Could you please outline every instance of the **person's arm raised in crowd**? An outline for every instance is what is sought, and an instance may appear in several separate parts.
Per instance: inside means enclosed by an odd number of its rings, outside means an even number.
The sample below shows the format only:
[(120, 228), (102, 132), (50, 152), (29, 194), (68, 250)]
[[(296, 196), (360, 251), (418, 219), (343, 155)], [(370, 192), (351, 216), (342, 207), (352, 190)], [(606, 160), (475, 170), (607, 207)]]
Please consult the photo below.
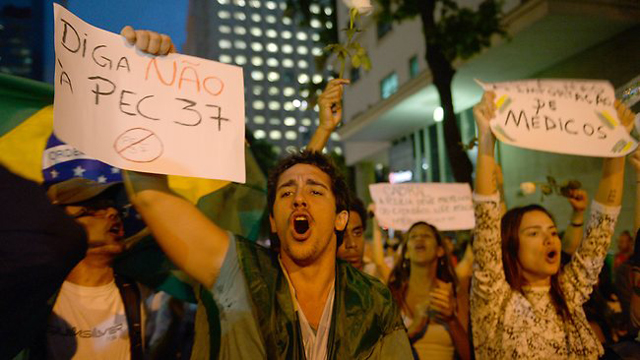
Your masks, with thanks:
[(569, 192), (568, 201), (572, 208), (572, 212), (569, 223), (562, 239), (562, 250), (569, 255), (573, 255), (573, 254), (579, 245), (583, 237), (584, 215), (588, 202), (588, 197), (586, 191), (582, 189), (576, 189)]
[[(131, 200), (163, 250), (176, 265), (197, 281), (210, 288), (214, 284), (226, 254), (229, 243), (229, 237), (226, 231), (214, 224), (191, 203), (171, 191), (168, 186), (167, 176), (163, 175), (124, 171), (123, 176)], [(176, 50), (168, 36), (145, 30), (135, 30), (128, 26), (121, 30), (121, 35), (125, 37), (129, 43), (134, 44), (141, 50), (149, 53), (163, 55)]]
[(497, 183), (495, 167), (496, 166), (494, 154), (495, 144), (496, 140), (489, 126), (490, 121), (495, 115), (496, 108), (494, 103), (495, 93), (491, 92), (485, 92), (481, 101), (474, 108), (474, 114), (478, 130), (478, 148), (475, 185), (475, 192), (480, 195), (492, 195), (496, 193), (497, 189)]
[[(374, 215), (372, 218), (372, 229), (373, 233), (372, 250), (373, 263), (375, 264), (378, 273), (382, 278), (382, 280), (385, 284), (388, 281), (391, 270), (384, 260), (384, 249), (382, 241), (382, 233), (380, 228)], [(368, 213), (375, 214), (375, 204), (373, 203), (368, 206)]]
[[(636, 176), (636, 187), (634, 212), (634, 234), (636, 234), (640, 228), (640, 148), (639, 146), (629, 158), (629, 160), (635, 170)], [(640, 131), (640, 129), (636, 130)]]
[(494, 159), (495, 163), (494, 168), (494, 174), (496, 181), (496, 185), (498, 189), (500, 196), (500, 205), (502, 214), (506, 213), (508, 209), (506, 202), (506, 198), (504, 190), (504, 181), (502, 169), (500, 165)]
[[(560, 283), (569, 307), (574, 306), (580, 306), (589, 299), (591, 289), (598, 283), (599, 275), (609, 246), (617, 218), (619, 214), (623, 188), (625, 156), (614, 158), (604, 158), (602, 175), (597, 192), (591, 206), (590, 216), (585, 225), (584, 237), (578, 246), (572, 259), (563, 269), (560, 275)], [(616, 100), (615, 105), (618, 118), (628, 131), (632, 128), (634, 115), (628, 108)]]
[(319, 113), (319, 125), (309, 142), (307, 149), (312, 151), (321, 152), (325, 146), (331, 134), (339, 124), (342, 118), (342, 103), (343, 87), (351, 82), (345, 79), (332, 79), (327, 85), (325, 89), (318, 99)]

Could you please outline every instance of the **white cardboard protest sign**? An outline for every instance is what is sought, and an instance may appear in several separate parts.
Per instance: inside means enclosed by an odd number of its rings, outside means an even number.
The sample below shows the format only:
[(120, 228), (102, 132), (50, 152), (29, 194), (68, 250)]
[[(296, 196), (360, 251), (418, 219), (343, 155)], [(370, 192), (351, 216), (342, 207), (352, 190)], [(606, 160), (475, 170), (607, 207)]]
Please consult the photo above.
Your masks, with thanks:
[(470, 185), (463, 183), (404, 183), (400, 184), (379, 183), (369, 185), (370, 194), (376, 205), (375, 215), (380, 226), (406, 231), (414, 223), (418, 221), (425, 221), (435, 226), (441, 231), (464, 230), (473, 228), (475, 224)]
[(617, 157), (626, 155), (636, 148), (637, 142), (629, 135), (621, 124), (614, 107), (615, 96), (613, 87), (608, 81), (594, 80), (567, 80), (540, 79), (493, 83), (479, 83), (487, 91), (495, 91), (497, 112), (490, 125), (493, 132), (500, 141), (514, 146), (536, 150), (558, 153), (599, 157)]
[(94, 27), (84, 22), (61, 6), (54, 4), (56, 64), (55, 71), (54, 130), (59, 138), (90, 156), (116, 167), (132, 170), (245, 182), (244, 147), (244, 96), (242, 68), (185, 55), (171, 54), (163, 57), (144, 54), (127, 43), (123, 37)]

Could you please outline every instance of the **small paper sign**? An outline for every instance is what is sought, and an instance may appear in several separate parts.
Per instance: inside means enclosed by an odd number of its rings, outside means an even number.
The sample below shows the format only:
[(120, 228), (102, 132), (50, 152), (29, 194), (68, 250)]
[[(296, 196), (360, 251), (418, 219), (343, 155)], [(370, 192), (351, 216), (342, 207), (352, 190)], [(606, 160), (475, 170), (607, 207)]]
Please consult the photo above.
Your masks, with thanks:
[(376, 205), (375, 216), (381, 226), (404, 231), (408, 230), (411, 225), (419, 221), (424, 221), (433, 225), (442, 231), (464, 230), (473, 228), (475, 224), (470, 185), (463, 183), (404, 183), (400, 184), (378, 183), (369, 186), (371, 196)]
[(156, 56), (142, 53), (120, 36), (89, 25), (58, 4), (54, 4), (56, 65), (55, 71), (54, 131), (60, 139), (90, 156), (116, 167), (139, 171), (245, 182), (244, 150), (244, 96), (242, 68), (185, 55), (175, 54)]
[(615, 97), (613, 87), (608, 81), (594, 80), (567, 80), (540, 79), (495, 83), (479, 83), (485, 91), (493, 91), (496, 95), (497, 116), (490, 123), (492, 131), (501, 142), (519, 147), (556, 153), (600, 157), (618, 157), (626, 155), (636, 148), (637, 143), (627, 132), (618, 119), (614, 104)]

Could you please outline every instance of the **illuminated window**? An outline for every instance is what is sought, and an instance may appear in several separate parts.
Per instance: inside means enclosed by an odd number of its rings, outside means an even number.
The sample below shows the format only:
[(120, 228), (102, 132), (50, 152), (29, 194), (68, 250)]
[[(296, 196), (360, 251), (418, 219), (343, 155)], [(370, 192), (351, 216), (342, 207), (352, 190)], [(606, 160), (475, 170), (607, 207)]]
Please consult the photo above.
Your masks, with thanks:
[(279, 94), (279, 88), (275, 86), (271, 86), (269, 89), (269, 92), (268, 92), (270, 96), (275, 96)]
[(263, 47), (261, 43), (257, 42), (252, 42), (251, 45), (251, 49), (256, 52), (262, 51)]
[(225, 63), (231, 63), (232, 61), (232, 57), (229, 55), (223, 54), (219, 56), (219, 61)]
[(304, 46), (298, 46), (297, 49), (298, 54), (304, 55), (308, 54), (308, 48)]
[(229, 0), (218, 0), (218, 3), (223, 5), (228, 4), (229, 4)]
[(268, 66), (273, 67), (277, 67), (279, 64), (278, 60), (274, 58), (268, 58), (266, 62)]
[(325, 26), (326, 26), (327, 29), (332, 29), (333, 27), (333, 23), (331, 21), (327, 21)]
[(315, 14), (319, 14), (321, 10), (320, 6), (316, 4), (311, 4), (309, 8), (310, 12), (314, 13)]
[(290, 31), (286, 30), (281, 32), (281, 37), (284, 39), (291, 39), (292, 35), (292, 33)]
[(332, 8), (327, 6), (326, 8), (325, 6), (325, 14), (327, 15), (331, 15), (333, 11)]
[(283, 44), (281, 48), (282, 52), (286, 54), (291, 54), (293, 51), (293, 47), (289, 44)]
[(282, 23), (285, 25), (291, 25), (292, 23), (292, 19), (289, 17), (283, 17), (282, 19)]
[(269, 120), (269, 124), (272, 125), (280, 125), (280, 119), (276, 118), (270, 118)]
[(307, 35), (305, 32), (297, 32), (296, 37), (298, 40), (302, 41), (307, 40), (308, 36)]
[(292, 96), (296, 93), (295, 92), (294, 88), (290, 87), (285, 87), (283, 91), (283, 95), (288, 96)]
[(241, 20), (241, 21), (246, 19), (246, 15), (244, 13), (240, 12), (236, 12), (235, 14), (234, 12), (234, 18), (237, 20)]
[(312, 40), (317, 42), (318, 41), (320, 40), (320, 35), (318, 33), (314, 33), (313, 35), (312, 33)]
[(316, 28), (320, 28), (322, 27), (322, 23), (318, 20), (316, 19), (312, 19), (310, 22), (311, 27)]
[(266, 47), (267, 51), (273, 53), (278, 51), (278, 46), (274, 43), (268, 43)]
[(394, 72), (381, 80), (380, 85), (381, 98), (386, 99), (393, 95), (393, 94), (397, 92), (398, 88), (398, 79), (397, 74)]
[(277, 5), (274, 1), (267, 1), (265, 4), (265, 6), (267, 9), (272, 10), (276, 9)]
[(273, 82), (275, 82), (279, 80), (280, 79), (280, 75), (276, 72), (269, 72), (267, 76), (268, 81)]
[(261, 4), (259, 0), (253, 0), (249, 1), (250, 8), (251, 7), (256, 8), (260, 8), (261, 6)]
[(338, 155), (342, 155), (342, 151), (341, 147), (337, 146), (336, 145), (333, 149), (334, 152)]
[(251, 19), (255, 22), (260, 22), (261, 20), (261, 16), (259, 14), (255, 13), (251, 15)]
[(234, 2), (237, 6), (242, 7), (244, 7), (246, 3), (245, 4), (245, 0), (234, 0)]
[(222, 49), (227, 49), (231, 48), (231, 41), (227, 39), (222, 39), (217, 43), (219, 43), (219, 47)]
[(234, 29), (234, 33), (240, 35), (242, 35), (246, 34), (246, 28), (239, 26), (235, 26)]
[(231, 27), (226, 25), (222, 25), (218, 27), (220, 28), (219, 29), (220, 33), (227, 34), (231, 33)]
[(284, 119), (284, 125), (289, 126), (294, 126), (296, 125), (296, 121), (294, 117), (288, 117)]
[(296, 140), (297, 138), (297, 133), (294, 131), (289, 130), (291, 131), (285, 131), (285, 138), (288, 140)]
[(271, 15), (267, 15), (265, 18), (266, 22), (269, 23), (273, 24), (276, 23), (277, 19), (275, 16)]
[(237, 55), (235, 58), (235, 63), (239, 65), (243, 65), (246, 64), (247, 60), (245, 56), (241, 55)]
[(301, 124), (308, 127), (311, 126), (312, 122), (311, 119), (307, 118), (303, 118), (301, 121)]
[(273, 140), (280, 140), (282, 137), (282, 135), (280, 131), (278, 130), (271, 130), (269, 133), (269, 138)]
[(323, 79), (321, 75), (319, 74), (315, 74), (314, 76), (313, 74), (313, 78), (312, 80), (314, 84), (318, 84), (322, 82)]
[(228, 19), (232, 16), (231, 15), (229, 11), (222, 10), (218, 12), (218, 17), (221, 19)]
[(308, 66), (308, 62), (305, 60), (299, 60), (298, 63), (298, 67), (301, 68), (307, 68)]
[(259, 130), (261, 129), (254, 131), (254, 137), (257, 139), (264, 139), (266, 136), (266, 132), (263, 130)]
[(252, 105), (254, 109), (259, 110), (263, 110), (265, 107), (265, 103), (263, 101), (259, 100), (255, 100)]
[(246, 49), (246, 42), (241, 40), (235, 40), (234, 43), (234, 47), (237, 49)]
[(340, 137), (338, 133), (336, 132), (332, 132), (330, 136), (331, 140), (336, 141), (340, 141)]
[(260, 81), (264, 79), (264, 75), (263, 72), (256, 70), (255, 70), (251, 72), (251, 76), (253, 80)]
[(267, 29), (265, 33), (268, 38), (276, 38), (277, 36), (277, 31), (273, 29)]
[(292, 59), (290, 59), (286, 58), (282, 60), (282, 66), (286, 68), (292, 68), (294, 65), (294, 63)]
[(257, 56), (253, 56), (251, 60), (251, 63), (255, 66), (259, 66), (263, 64), (263, 60), (262, 58)]
[(259, 85), (254, 85), (252, 89), (254, 95), (258, 96), (261, 95), (264, 89), (263, 86)]
[(258, 37), (262, 35), (262, 31), (261, 29), (256, 27), (252, 27), (250, 31), (251, 35)]
[(273, 146), (272, 148), (277, 155), (280, 155), (282, 153), (282, 149), (278, 146)]
[(298, 152), (298, 151), (297, 147), (293, 146), (292, 147), (291, 145), (286, 147), (286, 152), (290, 154), (293, 154)]
[(305, 74), (300, 74), (298, 77), (298, 82), (301, 84), (305, 84), (309, 82), (309, 76)]
[(283, 106), (284, 110), (287, 111), (293, 111), (295, 110), (295, 106), (291, 103), (293, 102), (285, 102)]
[(300, 93), (302, 97), (306, 98), (309, 97), (309, 90), (307, 89), (302, 89)]
[(269, 109), (274, 111), (279, 110), (280, 110), (280, 103), (276, 101), (269, 101), (268, 106)]
[(321, 48), (319, 47), (314, 47), (312, 50), (312, 54), (315, 56), (321, 56), (323, 53)]
[(256, 124), (265, 124), (266, 120), (264, 116), (260, 115), (253, 117), (253, 122)]

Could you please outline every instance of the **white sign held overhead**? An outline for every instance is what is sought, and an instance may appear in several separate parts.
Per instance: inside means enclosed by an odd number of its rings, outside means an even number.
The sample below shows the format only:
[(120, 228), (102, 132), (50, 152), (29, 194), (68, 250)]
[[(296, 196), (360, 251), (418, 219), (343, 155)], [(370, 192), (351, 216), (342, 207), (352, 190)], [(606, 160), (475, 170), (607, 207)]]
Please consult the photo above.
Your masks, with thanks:
[(376, 206), (375, 216), (380, 226), (406, 231), (414, 222), (425, 221), (435, 226), (441, 231), (464, 230), (473, 228), (475, 224), (470, 185), (463, 183), (406, 183), (400, 184), (378, 183), (369, 185), (370, 194)]
[(116, 167), (139, 171), (245, 182), (244, 145), (244, 96), (242, 68), (185, 55), (175, 54), (156, 56), (145, 54), (128, 44), (123, 37), (97, 28), (86, 23), (58, 4), (54, 4), (56, 65), (55, 75), (54, 130), (59, 138), (88, 155)]
[(618, 119), (614, 104), (615, 97), (613, 87), (608, 81), (594, 80), (572, 80), (539, 79), (494, 83), (479, 83), (485, 91), (493, 91), (496, 95), (497, 116), (490, 123), (492, 131), (501, 142), (519, 147), (556, 153), (600, 157), (617, 157), (626, 155), (636, 148), (637, 143), (627, 132)]

